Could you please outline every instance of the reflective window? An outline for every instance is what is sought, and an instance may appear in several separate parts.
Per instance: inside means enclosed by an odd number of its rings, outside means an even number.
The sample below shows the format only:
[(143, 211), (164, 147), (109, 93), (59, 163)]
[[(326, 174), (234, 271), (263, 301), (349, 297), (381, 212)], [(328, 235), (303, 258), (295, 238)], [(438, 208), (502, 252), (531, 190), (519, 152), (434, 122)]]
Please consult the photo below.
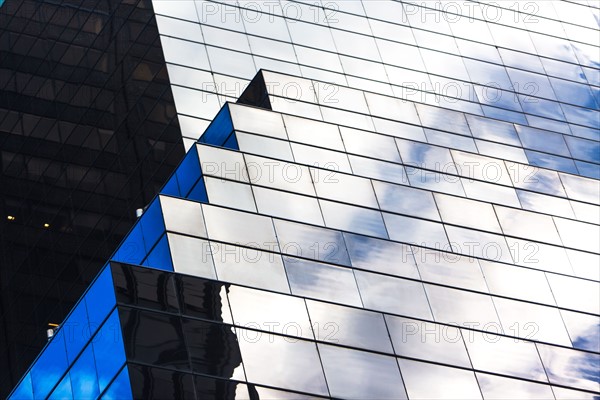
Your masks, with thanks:
[(344, 151), (344, 145), (342, 141), (338, 127), (335, 125), (298, 117), (288, 115), (284, 115), (283, 118), (287, 131), (288, 136), (290, 140), (324, 147), (339, 151)]
[(280, 220), (274, 220), (274, 222), (280, 247), (282, 252), (294, 256), (313, 259), (321, 261), (349, 266), (350, 261), (344, 240), (341, 232)]
[(476, 372), (476, 376), (483, 395), (485, 399), (495, 400), (518, 399), (528, 399), (541, 400), (552, 399), (555, 393), (549, 385), (539, 384), (521, 380), (513, 379)]
[(387, 238), (387, 232), (382, 217), (381, 212), (373, 210), (323, 200), (319, 200), (325, 221), (326, 225), (331, 228), (339, 229), (382, 238)]
[(96, 368), (92, 346), (88, 346), (79, 357), (69, 371), (73, 396), (73, 398), (95, 398), (100, 394), (99, 390), (96, 372)]
[(571, 347), (571, 343), (558, 309), (544, 306), (500, 298), (494, 298), (494, 303), (502, 324), (505, 333), (524, 338), (548, 342)]
[(116, 264), (112, 264), (112, 273), (117, 300), (121, 304), (136, 306), (174, 313), (178, 313), (179, 309), (173, 278), (171, 274), (147, 268), (141, 268)]
[(348, 155), (354, 174), (401, 184), (408, 184), (409, 182), (404, 169), (404, 166), (387, 162), (352, 155)]
[(435, 193), (434, 197), (443, 222), (453, 224), (460, 225), (472, 228), (485, 230), (497, 233), (502, 233), (501, 229), (499, 225), (492, 205), (484, 202), (475, 201), (459, 197), (451, 196)]
[(385, 224), (390, 235), (390, 239), (438, 249), (449, 249), (448, 240), (442, 224), (424, 220), (386, 213), (383, 213)]
[(537, 347), (547, 374), (551, 383), (577, 388), (594, 391), (598, 392), (598, 383), (597, 372), (600, 368), (600, 357), (596, 354), (563, 348), (554, 347), (549, 345), (537, 344)]
[(560, 173), (560, 180), (564, 186), (567, 196), (571, 199), (597, 204), (599, 204), (600, 192), (600, 185), (598, 185), (596, 180), (567, 174)]
[(161, 42), (164, 53), (165, 59), (168, 62), (206, 70), (210, 70), (207, 53), (205, 45), (188, 41), (165, 36), (161, 36)]
[(284, 160), (293, 161), (294, 159), (288, 142), (281, 140), (249, 134), (241, 132), (236, 132), (235, 134), (239, 147), (240, 151)]
[(319, 205), (319, 201), (315, 198), (288, 193), (260, 187), (254, 187), (254, 193), (258, 209), (260, 213), (288, 219), (290, 219), (318, 225), (323, 225), (323, 219)]
[(384, 319), (382, 314), (353, 308), (339, 306), (331, 304), (307, 300), (307, 305), (315, 336), (317, 340), (373, 350), (383, 352), (392, 353), (392, 349), (391, 344)]
[(560, 310), (560, 312), (572, 342), (574, 348), (589, 351), (600, 352), (600, 321), (598, 316), (588, 315), (580, 313), (563, 310)]
[(486, 181), (507, 186), (511, 186), (511, 181), (503, 161), (499, 159), (495, 159), (468, 153), (452, 150), (451, 153), (457, 168), (459, 175), (468, 177), (474, 179)]
[(326, 378), (332, 396), (343, 398), (360, 400), (368, 398), (385, 399), (407, 399), (399, 369), (395, 358), (371, 353), (331, 346), (319, 344), (319, 352), (322, 360)]
[(520, 147), (516, 147), (490, 142), (486, 140), (479, 140), (475, 139), (476, 145), (480, 154), (502, 159), (522, 163), (528, 163), (528, 160), (524, 150)]
[[(73, 393), (71, 382), (70, 375), (67, 373), (48, 398), (52, 400), (72, 399)], [(30, 398), (33, 399), (33, 393)], [(20, 399), (14, 396), (12, 397)]]
[(517, 239), (506, 237), (506, 241), (510, 250), (512, 256), (514, 260), (514, 264), (530, 268), (546, 270), (547, 271), (571, 275), (573, 275), (573, 268), (572, 268), (564, 248), (526, 240)]
[(454, 252), (474, 257), (487, 259), (495, 261), (500, 261), (509, 263), (513, 262), (512, 254), (506, 241), (504, 236), (452, 226), (445, 226), (452, 249)]
[(234, 286), (229, 288), (228, 295), (235, 324), (241, 327), (261, 330), (313, 339), (313, 335), (304, 300), (299, 298)]
[(102, 395), (102, 400), (133, 400), (131, 390), (131, 385), (129, 379), (129, 373), (127, 367), (124, 367), (108, 388)]
[(527, 268), (523, 268), (484, 260), (479, 260), (488, 287), (491, 293), (503, 296), (543, 303), (555, 306), (554, 297), (543, 272)]
[(271, 218), (251, 214), (207, 205), (203, 205), (203, 209), (208, 233), (211, 239), (216, 240), (269, 250), (278, 250), (277, 244), (277, 240)]
[[(215, 379), (203, 376), (194, 376), (194, 379), (197, 399), (214, 399), (225, 398), (233, 400), (246, 400), (250, 399), (247, 385), (231, 380), (227, 380)], [(261, 399), (263, 398), (261, 394)]]
[(545, 242), (557, 245), (561, 245), (561, 239), (557, 231), (554, 223), (552, 217), (536, 213), (503, 207), (498, 206), (494, 206), (499, 221), (502, 227), (504, 234), (514, 236)]
[(461, 182), (467, 197), (474, 199), (492, 203), (505, 205), (507, 206), (520, 208), (520, 204), (514, 188), (502, 186), (495, 184), (462, 178)]
[(419, 276), (414, 259), (412, 250), (409, 245), (348, 233), (344, 233), (344, 237), (353, 267), (363, 269), (386, 273), (410, 278), (419, 279)]
[(429, 219), (440, 220), (434, 199), (430, 192), (413, 188), (406, 186), (397, 185), (376, 181), (373, 184), (380, 207), (384, 211), (388, 211), (397, 213), (406, 214)]
[(90, 326), (99, 326), (108, 315), (116, 303), (112, 278), (110, 268), (105, 268), (92, 284), (88, 291), (84, 296), (85, 298)]
[(319, 263), (302, 260), (286, 256), (284, 257), (285, 267), (290, 285), (292, 294), (357, 306), (362, 306), (357, 284), (352, 270), (347, 268), (337, 267)]
[[(284, 337), (273, 335), (267, 335), (237, 328), (236, 330), (247, 374), (248, 381), (271, 386), (283, 387), (304, 392), (327, 395), (328, 392), (316, 345), (311, 342), (297, 340), (291, 341)], [(265, 360), (269, 360), (267, 365)]]
[(160, 368), (155, 368), (133, 364), (128, 364), (127, 368), (130, 374), (131, 390), (134, 399), (145, 398), (167, 399), (174, 398), (185, 398), (194, 399), (194, 392), (193, 377), (191, 374)]
[(258, 108), (234, 104), (230, 104), (229, 108), (234, 127), (234, 129), (287, 140), (287, 136), (281, 114)]
[(348, 159), (348, 157), (345, 153), (337, 152), (293, 143), (291, 144), (296, 162), (319, 168), (329, 169), (335, 171), (339, 171), (348, 173), (352, 173)]
[[(470, 130), (466, 120), (464, 114), (446, 109), (419, 104), (416, 105), (421, 122), (423, 125), (431, 128), (443, 130), (462, 135), (471, 136)], [(457, 59), (457, 67), (464, 71), (464, 67), (460, 58), (456, 57), (446, 57), (440, 62), (447, 66), (441, 68), (453, 68), (448, 63), (452, 64)], [(425, 58), (435, 54), (442, 55), (442, 53), (437, 53), (426, 50), (424, 56)], [(431, 73), (431, 63), (430, 63), (427, 66)], [(451, 74), (449, 75), (454, 77), (457, 75)]]
[(440, 322), (487, 330), (490, 329), (494, 332), (497, 332), (500, 326), (491, 296), (479, 294), (466, 291), (425, 284), (428, 299), (429, 299), (435, 320)]
[(544, 170), (534, 166), (505, 162), (513, 183), (515, 187), (564, 197), (565, 193), (558, 175), (555, 171)]
[(420, 282), (391, 277), (362, 271), (355, 271), (356, 278), (364, 306), (371, 309), (414, 317), (421, 318), (431, 319), (431, 313), (426, 295), (422, 283)]
[(571, 309), (596, 314), (600, 314), (600, 287), (596, 282), (555, 274), (546, 274), (549, 283), (557, 303), (559, 307)]
[(485, 332), (467, 331), (463, 329), (462, 331), (470, 357), (474, 369), (492, 372), (518, 377), (540, 381), (547, 381), (545, 372), (535, 346), (532, 342), (519, 341), (512, 338), (497, 336), (490, 332)]
[(214, 323), (189, 319), (183, 319), (183, 330), (187, 348), (189, 352), (193, 372), (199, 373), (227, 378), (244, 379), (241, 355), (233, 327)]
[(600, 231), (597, 225), (590, 224), (559, 218), (553, 218), (561, 238), (564, 245), (568, 247), (572, 247), (595, 253), (600, 253)]
[(440, 146), (462, 150), (472, 152), (477, 152), (477, 148), (473, 139), (469, 137), (461, 136), (437, 130), (425, 129), (426, 138), (428, 143), (433, 144)]
[(191, 237), (169, 233), (167, 236), (168, 240), (174, 267), (174, 271), (206, 278), (216, 278), (210, 246), (208, 241)]
[(395, 351), (397, 355), (471, 368), (471, 365), (461, 333), (457, 327), (432, 323), (387, 315), (385, 317)]
[[(465, 192), (460, 178), (455, 176), (445, 174), (411, 167), (406, 167), (407, 174), (409, 178), (411, 186), (425, 189), (440, 192), (461, 196), (465, 196)], [(453, 163), (450, 167), (454, 168)]]
[(205, 186), (210, 204), (219, 205), (252, 212), (256, 212), (256, 208), (252, 191), (250, 185), (240, 183), (221, 179), (217, 179), (209, 177), (204, 177)]
[(269, 253), (261, 251), (255, 248), (248, 248), (240, 247), (229, 244), (223, 244), (212, 242), (211, 246), (217, 277), (219, 280), (266, 289), (282, 292), (289, 292), (285, 271), (279, 254)]
[(415, 253), (415, 257), (421, 278), (425, 281), (474, 290), (484, 292), (488, 291), (486, 283), (477, 259), (444, 252), (435, 252), (423, 250)]
[(292, 163), (248, 155), (244, 155), (249, 175), (250, 182), (257, 185), (315, 196), (315, 192), (310, 173), (307, 167)]
[(456, 174), (457, 172), (455, 167), (449, 150), (444, 148), (421, 143), (413, 142), (401, 139), (396, 139), (397, 144), (400, 151), (401, 156), (404, 163), (414, 167), (418, 167), (446, 173)]
[(552, 196), (545, 195), (527, 191), (516, 190), (518, 197), (523, 209), (560, 216), (568, 218), (575, 218), (574, 212), (568, 200)]
[(400, 162), (401, 160), (394, 142), (394, 138), (387, 136), (373, 134), (365, 131), (361, 131), (344, 127), (340, 127), (340, 129), (346, 150), (350, 153), (392, 162)]
[[(421, 124), (415, 108), (414, 103), (391, 97), (374, 94), (366, 91), (365, 95), (371, 115), (393, 120), (417, 124)], [(390, 63), (384, 60), (388, 57), (393, 57), (399, 60), (400, 63), (413, 62), (417, 60), (417, 64), (422, 68), (415, 68), (418, 70), (423, 70), (417, 47), (403, 45), (399, 43), (382, 40), (377, 40), (384, 62)], [(416, 57), (409, 57), (406, 52), (398, 53), (385, 51), (385, 46), (390, 46), (397, 49), (399, 48), (414, 53)], [(399, 57), (400, 53), (404, 56)], [(380, 48), (383, 44), (384, 48)], [(405, 67), (408, 65), (400, 65)]]
[(237, 152), (220, 148), (203, 145), (197, 145), (198, 155), (202, 174), (206, 175), (248, 183), (248, 174), (245, 167), (243, 155)]
[(409, 398), (422, 399), (445, 399), (449, 400), (462, 399), (482, 399), (477, 381), (473, 372), (460, 369), (450, 368), (428, 363), (419, 362), (402, 359), (398, 360)]
[(165, 196), (160, 196), (160, 202), (165, 222), (166, 229), (172, 231), (195, 236), (206, 237), (207, 233), (205, 228), (202, 209), (199, 203)]
[(318, 197), (341, 201), (365, 207), (378, 208), (378, 203), (370, 180), (350, 175), (338, 173), (331, 173), (330, 171), (311, 168), (311, 173), (316, 191)]

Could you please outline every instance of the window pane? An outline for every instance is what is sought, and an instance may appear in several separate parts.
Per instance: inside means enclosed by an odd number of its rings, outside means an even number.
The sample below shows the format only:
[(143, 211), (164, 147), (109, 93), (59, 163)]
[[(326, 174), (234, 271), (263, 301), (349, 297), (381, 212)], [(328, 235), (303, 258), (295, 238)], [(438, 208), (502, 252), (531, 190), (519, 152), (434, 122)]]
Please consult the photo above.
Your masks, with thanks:
[(256, 212), (256, 208), (253, 193), (250, 185), (240, 183), (221, 179), (217, 179), (206, 176), (204, 180), (209, 202), (215, 205), (219, 205), (252, 212)]
[(160, 202), (165, 222), (166, 229), (172, 231), (185, 234), (202, 237), (207, 237), (206, 229), (204, 223), (203, 215), (201, 205), (195, 202), (178, 199), (166, 196), (160, 196)]
[(311, 173), (316, 191), (318, 197), (323, 198), (340, 201), (365, 207), (378, 208), (378, 203), (373, 190), (373, 187), (370, 180), (350, 175), (338, 173), (331, 173), (330, 171), (311, 168)]
[(323, 225), (323, 219), (317, 198), (315, 198), (259, 187), (254, 187), (254, 193), (258, 210), (260, 213), (282, 218), (290, 219), (317, 225)]
[(484, 202), (475, 201), (459, 197), (451, 196), (435, 193), (434, 197), (443, 222), (475, 228), (498, 233), (502, 233), (501, 229), (498, 223), (497, 218), (492, 205)]
[(425, 287), (431, 306), (435, 320), (441, 322), (497, 332), (501, 327), (496, 315), (494, 304), (490, 296), (465, 291), (426, 284)]
[(392, 137), (380, 135), (354, 129), (344, 127), (340, 127), (341, 132), (345, 147), (347, 152), (363, 156), (399, 163), (400, 157)]
[(288, 115), (284, 115), (283, 117), (287, 131), (290, 140), (322, 147), (329, 148), (333, 150), (344, 151), (344, 145), (341, 139), (339, 130), (336, 125), (326, 123)]
[(589, 390), (597, 392), (599, 388), (597, 374), (597, 372), (600, 368), (600, 357), (596, 354), (581, 351), (555, 347), (541, 344), (536, 344), (547, 374), (551, 383), (577, 388)]
[(448, 240), (442, 224), (424, 220), (386, 213), (382, 213), (391, 239), (418, 245), (439, 249), (449, 249)]
[(418, 217), (436, 220), (440, 220), (436, 205), (431, 192), (417, 189), (406, 186), (397, 185), (376, 181), (373, 184), (380, 206), (383, 211), (388, 211), (396, 213), (406, 214)]
[(308, 167), (293, 163), (248, 155), (244, 155), (249, 175), (249, 179), (252, 184), (262, 186), (313, 196), (316, 196), (310, 173)]
[(331, 228), (344, 230), (383, 238), (387, 238), (387, 234), (382, 217), (381, 212), (377, 211), (333, 202), (324, 200), (319, 200), (325, 221), (326, 225)]
[(552, 399), (555, 394), (549, 385), (539, 384), (515, 379), (511, 379), (503, 377), (481, 373), (476, 373), (479, 385), (485, 399), (493, 400), (522, 399), (543, 400)]
[(208, 241), (191, 237), (167, 233), (167, 235), (174, 265), (174, 271), (181, 273), (203, 277), (214, 279), (216, 278), (210, 246)]
[(482, 292), (487, 292), (487, 286), (477, 259), (450, 253), (426, 251), (425, 250), (415, 254), (416, 259), (421, 278), (425, 281), (474, 290)]

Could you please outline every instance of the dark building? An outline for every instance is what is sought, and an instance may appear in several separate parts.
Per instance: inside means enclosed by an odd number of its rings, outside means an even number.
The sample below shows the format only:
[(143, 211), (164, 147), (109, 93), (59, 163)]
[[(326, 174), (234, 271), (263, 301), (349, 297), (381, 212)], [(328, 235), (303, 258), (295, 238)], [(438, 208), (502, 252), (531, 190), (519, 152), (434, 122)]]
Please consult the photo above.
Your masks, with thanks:
[(183, 156), (184, 150), (153, 11), (150, 0), (53, 1), (9, 0), (0, 7), (0, 211), (0, 397), (5, 397), (45, 343), (48, 323), (60, 323), (135, 220), (135, 210), (147, 204)]

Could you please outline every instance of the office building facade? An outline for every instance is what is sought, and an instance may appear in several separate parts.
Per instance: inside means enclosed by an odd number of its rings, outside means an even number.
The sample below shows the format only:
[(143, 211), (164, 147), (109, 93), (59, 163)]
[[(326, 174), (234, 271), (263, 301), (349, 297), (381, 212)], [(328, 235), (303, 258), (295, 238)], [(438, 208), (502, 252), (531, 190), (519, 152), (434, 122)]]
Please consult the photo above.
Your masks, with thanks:
[(598, 117), (597, 7), (586, 2), (519, 3), (519, 7), (477, 3), (361, 2), (218, 2), (154, 1), (156, 19), (187, 156), (120, 245), (97, 278), (18, 385), (11, 398), (300, 398), (593, 399), (598, 397), (599, 342)]

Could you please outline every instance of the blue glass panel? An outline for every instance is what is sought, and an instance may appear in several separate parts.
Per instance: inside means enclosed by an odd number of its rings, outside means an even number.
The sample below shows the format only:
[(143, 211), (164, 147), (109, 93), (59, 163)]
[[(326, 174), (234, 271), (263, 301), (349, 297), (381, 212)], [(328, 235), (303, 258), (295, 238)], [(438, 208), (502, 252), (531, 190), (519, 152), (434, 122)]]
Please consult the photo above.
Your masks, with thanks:
[(541, 167), (574, 174), (579, 174), (572, 159), (565, 158), (548, 154), (525, 150), (526, 155), (529, 161), (529, 164)]
[(525, 113), (556, 119), (563, 121), (565, 120), (560, 104), (557, 102), (549, 100), (531, 96), (519, 95), (519, 100)]
[(228, 104), (224, 104), (226, 105), (220, 110), (218, 114), (200, 138), (198, 142), (202, 143), (211, 144), (217, 146), (221, 146), (227, 139), (233, 130), (233, 125), (229, 109)]
[(61, 329), (64, 335), (68, 359), (69, 363), (72, 363), (89, 340), (93, 332), (90, 332), (91, 327), (89, 325), (87, 310), (85, 299), (82, 299), (71, 313), (66, 321), (61, 325)]
[(140, 219), (142, 233), (144, 240), (146, 255), (156, 243), (160, 237), (165, 231), (165, 226), (159, 199), (157, 196), (144, 213)]
[(123, 241), (114, 255), (111, 259), (117, 261), (133, 264), (140, 264), (143, 259), (146, 255), (144, 245), (141, 227), (139, 221), (130, 232), (124, 241)]
[(593, 162), (600, 163), (600, 143), (593, 141), (571, 136), (565, 136), (565, 139), (573, 157), (581, 160)]
[(181, 196), (185, 197), (189, 192), (201, 175), (200, 169), (200, 165), (196, 146), (193, 146), (189, 151), (184, 159), (176, 170), (176, 174), (179, 186)]
[(94, 338), (92, 344), (94, 350), (97, 374), (100, 391), (103, 391), (113, 378), (117, 372), (125, 362), (125, 355), (122, 337), (120, 322), (116, 308)]
[(126, 365), (121, 371), (101, 398), (103, 400), (128, 400), (133, 399), (129, 377), (129, 373)]
[(94, 399), (100, 394), (94, 359), (94, 354), (92, 346), (88, 346), (84, 351), (70, 370), (71, 382), (74, 399)]
[(52, 393), (49, 398), (49, 400), (56, 400), (73, 399), (73, 395), (71, 382), (70, 375), (66, 374), (62, 381), (59, 384)]
[(14, 390), (8, 400), (33, 400), (33, 389), (31, 379), (31, 375), (28, 373), (22, 380), (18, 386)]
[(116, 298), (115, 296), (110, 268), (105, 267), (101, 273), (96, 279), (85, 296), (90, 326), (90, 331), (95, 331), (94, 327), (99, 327), (106, 317), (116, 304)]
[(173, 268), (170, 250), (166, 234), (164, 234), (157, 244), (148, 256), (143, 265), (155, 268), (169, 271), (173, 271)]
[(506, 110), (499, 108), (482, 105), (482, 108), (485, 116), (498, 119), (505, 121), (517, 123), (522, 124), (528, 124), (526, 117), (522, 113)]
[(223, 147), (235, 150), (239, 150), (239, 147), (235, 133), (235, 132), (230, 135), (230, 136), (224, 144)]
[(178, 197), (182, 196), (180, 194), (179, 187), (176, 174), (174, 173), (169, 180), (164, 186), (160, 192), (162, 194), (172, 195), (173, 196)]
[(201, 202), (208, 203), (208, 198), (206, 189), (205, 184), (203, 179), (199, 179), (199, 180), (191, 191), (187, 197), (188, 198), (192, 200), (200, 201)]
[(524, 148), (546, 152), (567, 157), (571, 156), (562, 134), (557, 133), (524, 126), (517, 126), (517, 131)]
[(66, 371), (68, 367), (64, 338), (61, 330), (59, 330), (37, 360), (31, 370), (31, 378), (33, 385), (34, 399), (45, 399), (62, 376)]
[(600, 165), (596, 164), (588, 163), (580, 161), (575, 161), (578, 170), (580, 175), (596, 179), (600, 179)]

